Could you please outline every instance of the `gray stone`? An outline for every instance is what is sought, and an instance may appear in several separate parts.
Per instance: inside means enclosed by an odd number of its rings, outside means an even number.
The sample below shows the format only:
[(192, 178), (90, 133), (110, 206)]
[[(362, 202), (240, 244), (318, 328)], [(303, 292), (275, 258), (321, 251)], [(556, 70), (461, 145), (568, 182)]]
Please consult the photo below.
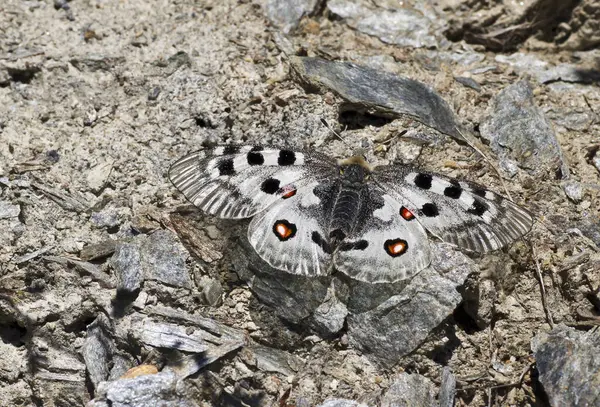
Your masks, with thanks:
[(457, 288), (463, 284), (469, 274), (477, 270), (474, 262), (460, 252), (456, 251), (446, 244), (432, 244), (432, 264), (412, 279), (408, 285), (397, 295), (391, 297), (373, 309), (359, 314), (349, 315), (348, 320), (348, 333), (351, 344), (384, 366), (392, 366), (403, 356), (413, 351), (426, 339), (430, 332), (452, 313), (455, 307), (463, 300)]
[(217, 306), (221, 303), (222, 299), (223, 292), (223, 288), (219, 281), (214, 279), (208, 279), (203, 285), (202, 291), (202, 295), (207, 304), (213, 306)]
[(458, 82), (465, 86), (475, 90), (479, 92), (480, 90), (481, 92), (481, 86), (473, 79), (474, 78), (457, 76), (457, 77), (453, 78)]
[[(535, 104), (531, 87), (527, 81), (520, 81), (503, 89), (494, 99), (488, 116), (481, 125), (481, 136), (490, 143), (492, 149), (498, 156), (501, 163), (513, 160), (517, 162), (520, 167), (529, 170), (532, 174), (554, 177), (554, 172), (563, 167), (562, 154), (553, 128), (539, 107)], [(562, 175), (566, 175), (564, 169)]]
[(369, 407), (365, 404), (363, 404), (355, 401), (344, 399), (327, 399), (321, 404), (316, 407)]
[(87, 333), (82, 352), (89, 377), (94, 386), (97, 387), (100, 382), (107, 380), (109, 376), (112, 357), (115, 351), (115, 347), (110, 330), (110, 323), (106, 315), (100, 314), (93, 323), (88, 326)]
[(291, 376), (294, 374), (298, 366), (303, 366), (303, 361), (296, 356), (289, 353), (283, 350), (260, 345), (256, 343), (251, 343), (247, 349), (249, 351), (254, 363), (258, 369), (264, 372), (279, 373), (285, 376)]
[(540, 380), (552, 406), (597, 406), (600, 399), (600, 331), (596, 330), (582, 332), (561, 324), (556, 327), (548, 333), (542, 333), (533, 338), (531, 344)]
[(584, 236), (588, 238), (598, 246), (600, 246), (600, 221), (597, 217), (595, 218), (591, 216), (587, 218), (583, 218), (580, 222), (575, 225), (581, 232)]
[(117, 281), (117, 289), (132, 292), (140, 289), (143, 281), (143, 274), (140, 251), (138, 245), (126, 243), (120, 243), (116, 245), (114, 254), (111, 258), (110, 263), (115, 272), (115, 274)]
[(83, 248), (80, 252), (79, 256), (82, 260), (87, 261), (94, 260), (106, 257), (113, 254), (116, 248), (117, 241), (110, 239), (108, 239), (101, 242), (95, 244), (91, 244)]
[[(151, 317), (136, 315), (132, 318), (130, 325), (127, 329), (127, 334), (152, 347), (174, 349), (195, 354), (187, 356), (182, 356), (176, 364), (167, 366), (167, 370), (175, 372), (181, 378), (190, 376), (202, 368), (233, 351), (245, 345), (245, 337), (243, 332), (227, 326), (211, 319), (189, 314), (164, 307), (151, 306), (144, 309)], [(161, 322), (161, 318), (166, 318), (173, 322)]]
[(18, 217), (20, 213), (20, 206), (11, 204), (8, 202), (4, 201), (0, 201), (0, 219), (6, 219)]
[(190, 407), (198, 405), (190, 399), (192, 398), (180, 393), (178, 389), (178, 378), (173, 372), (159, 372), (161, 373), (144, 375), (128, 379), (122, 379), (110, 382), (103, 382), (98, 389), (98, 395), (91, 406), (98, 407), (104, 405), (109, 405), (113, 407), (142, 407), (151, 406), (174, 407)]
[(343, 303), (333, 293), (313, 312), (313, 320), (315, 329), (326, 336), (333, 335), (340, 331), (343, 327), (348, 311), (347, 306)]
[(439, 407), (453, 407), (455, 402), (456, 392), (456, 379), (449, 367), (443, 367), (442, 373), (439, 394), (438, 393)]
[(595, 122), (595, 115), (592, 111), (586, 110), (560, 109), (554, 109), (547, 112), (548, 117), (556, 124), (570, 130), (579, 131), (586, 131)]
[(382, 397), (380, 407), (431, 407), (438, 406), (436, 399), (437, 389), (433, 382), (425, 377), (418, 374), (401, 373), (396, 377), (391, 385)]
[(562, 63), (563, 64), (553, 65), (535, 56), (537, 55), (518, 52), (510, 55), (497, 55), (494, 59), (498, 62), (510, 65), (518, 74), (525, 74), (529, 75), (541, 84), (545, 84), (558, 81), (574, 83), (591, 83), (600, 80), (600, 73), (584, 69), (578, 65)]
[(440, 132), (460, 140), (464, 139), (459, 131), (455, 116), (447, 103), (433, 90), (421, 82), (347, 62), (332, 62), (317, 58), (299, 57), (292, 57), (293, 67), (301, 80), (310, 86), (333, 91), (346, 100), (349, 108), (391, 118), (396, 118), (407, 115), (424, 124)]
[(148, 237), (142, 245), (141, 249), (145, 267), (145, 278), (156, 280), (169, 285), (187, 288), (191, 287), (191, 280), (185, 262), (189, 255), (186, 249), (181, 245), (172, 232), (165, 230), (159, 230)]
[(109, 176), (112, 171), (114, 162), (110, 161), (102, 162), (98, 164), (89, 170), (86, 177), (89, 188), (95, 193), (100, 192), (104, 187), (108, 181)]
[(36, 189), (43, 193), (47, 198), (51, 200), (57, 204), (66, 211), (70, 211), (78, 213), (85, 211), (87, 209), (87, 205), (82, 202), (83, 198), (76, 197), (72, 194), (62, 189), (53, 188), (43, 184), (39, 183), (32, 182), (31, 186)]
[(580, 202), (583, 198), (584, 191), (580, 183), (571, 181), (572, 182), (567, 182), (563, 184), (563, 189), (568, 198), (572, 201), (576, 203)]
[(145, 320), (133, 324), (131, 333), (140, 341), (148, 345), (159, 348), (175, 349), (188, 352), (199, 353), (206, 351), (208, 347), (202, 334), (197, 334), (194, 331), (188, 332), (185, 326), (181, 326), (174, 324), (157, 322), (150, 319), (143, 319)]
[(427, 9), (423, 1), (418, 3), (413, 7), (421, 7), (421, 11), (411, 7), (376, 7), (373, 2), (362, 0), (329, 0), (326, 5), (330, 12), (344, 19), (349, 26), (363, 33), (374, 36), (387, 43), (409, 47), (437, 47), (440, 41), (434, 33), (440, 29), (439, 22), (444, 20), (436, 18), (433, 10)]
[(118, 288), (132, 292), (140, 288), (144, 279), (155, 280), (171, 286), (187, 288), (191, 287), (191, 282), (185, 262), (189, 255), (185, 248), (176, 240), (172, 232), (161, 230), (149, 236), (141, 236), (135, 239), (130, 243), (118, 243), (110, 262), (117, 276)]
[(90, 217), (90, 222), (96, 226), (100, 228), (108, 228), (106, 229), (114, 228), (121, 225), (123, 219), (120, 208), (108, 207), (99, 212), (93, 212)]
[(297, 27), (302, 17), (313, 13), (320, 2), (320, 0), (268, 0), (265, 7), (266, 13), (271, 23), (280, 28), (284, 33), (288, 33)]

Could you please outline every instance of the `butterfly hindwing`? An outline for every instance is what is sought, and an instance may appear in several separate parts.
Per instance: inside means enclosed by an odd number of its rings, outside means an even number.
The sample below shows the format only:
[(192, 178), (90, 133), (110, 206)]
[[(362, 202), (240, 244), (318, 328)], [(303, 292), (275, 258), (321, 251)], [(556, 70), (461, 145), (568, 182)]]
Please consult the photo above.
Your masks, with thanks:
[(182, 158), (170, 167), (169, 176), (172, 182), (184, 195), (192, 203), (207, 213), (223, 218), (247, 218), (265, 209), (278, 199), (277, 193), (284, 190), (286, 186), (305, 178), (316, 175), (327, 176), (336, 166), (327, 157), (319, 154), (246, 145), (227, 145), (198, 151)]
[(414, 214), (419, 222), (431, 233), (444, 241), (454, 244), (461, 248), (481, 253), (497, 250), (526, 234), (531, 228), (533, 221), (531, 214), (505, 198), (489, 191), (476, 184), (464, 181), (460, 181), (440, 175), (400, 166), (376, 168), (374, 177), (390, 194)]
[(248, 231), (248, 238), (250, 243), (261, 257), (273, 267), (284, 270), (293, 274), (308, 276), (319, 276), (327, 273), (327, 267), (331, 257), (331, 249), (325, 239), (327, 221), (321, 200), (312, 190), (320, 184), (318, 180), (306, 185), (299, 187), (293, 195), (288, 194), (281, 195), (271, 207), (255, 216), (251, 221)]
[(354, 231), (338, 247), (334, 257), (334, 264), (336, 269), (355, 279), (372, 283), (391, 282), (410, 278), (429, 265), (431, 258), (426, 232), (410, 213), (403, 210), (403, 206), (393, 197), (377, 187), (370, 185), (369, 190), (371, 201), (366, 204), (364, 221), (359, 223)]

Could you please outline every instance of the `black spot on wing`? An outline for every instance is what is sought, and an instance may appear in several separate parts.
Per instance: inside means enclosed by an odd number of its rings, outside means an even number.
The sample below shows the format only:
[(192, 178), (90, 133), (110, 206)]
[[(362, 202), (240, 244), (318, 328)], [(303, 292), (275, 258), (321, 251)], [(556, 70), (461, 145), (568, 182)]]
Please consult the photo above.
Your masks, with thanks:
[(455, 199), (459, 199), (462, 193), (462, 188), (459, 184), (458, 182), (453, 180), (454, 181), (450, 181), (451, 183), (452, 184), (444, 189), (444, 195), (450, 198)]
[(486, 194), (487, 191), (484, 189), (480, 187), (472, 187), (471, 192), (474, 194), (485, 198)]
[(479, 200), (475, 200), (473, 203), (472, 207), (466, 211), (470, 213), (478, 216), (482, 216), (489, 208), (488, 204), (483, 201)]
[(292, 165), (296, 162), (296, 157), (294, 152), (289, 150), (280, 150), (278, 160), (278, 164), (281, 166), (285, 166)]
[(280, 185), (280, 181), (274, 178), (269, 178), (262, 182), (260, 189), (264, 192), (271, 195), (275, 193), (279, 190)]
[(352, 242), (346, 242), (340, 245), (339, 248), (340, 251), (363, 250), (365, 250), (369, 245), (368, 241), (364, 240), (358, 240), (360, 241)]
[(343, 231), (339, 229), (334, 229), (336, 230), (331, 231), (330, 236), (329, 234), (330, 239), (333, 243), (335, 245), (345, 239), (346, 235)]
[(217, 167), (219, 171), (219, 175), (222, 176), (230, 176), (235, 174), (233, 159), (229, 158), (230, 159), (223, 159), (218, 162)]
[(264, 157), (262, 153), (258, 152), (250, 151), (247, 155), (247, 160), (248, 164), (252, 166), (255, 165), (260, 165), (264, 164)]
[(263, 146), (257, 145), (255, 147), (254, 145), (250, 151), (253, 152), (259, 152), (264, 150)]
[(223, 153), (224, 155), (228, 155), (237, 154), (240, 150), (240, 146), (234, 145), (228, 145), (224, 147)]
[(328, 242), (324, 240), (322, 236), (316, 231), (313, 231), (311, 237), (313, 242), (319, 246), (326, 254), (331, 254), (331, 248)]
[(415, 176), (414, 180), (414, 184), (418, 187), (422, 189), (428, 190), (431, 188), (432, 180), (432, 175), (423, 173), (419, 173)]
[(427, 203), (422, 206), (421, 210), (422, 214), (428, 217), (435, 217), (439, 215), (439, 212), (437, 206), (433, 203)]

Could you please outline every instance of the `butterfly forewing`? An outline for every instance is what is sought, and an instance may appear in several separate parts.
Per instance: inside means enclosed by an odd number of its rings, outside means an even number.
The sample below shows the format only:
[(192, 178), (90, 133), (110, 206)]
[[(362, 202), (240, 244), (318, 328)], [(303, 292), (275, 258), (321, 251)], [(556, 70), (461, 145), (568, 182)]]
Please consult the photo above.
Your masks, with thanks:
[(196, 152), (184, 157), (172, 165), (169, 171), (169, 178), (190, 202), (209, 214), (223, 218), (247, 218), (265, 209), (278, 200), (277, 192), (299, 180), (312, 176), (329, 176), (335, 169), (335, 164), (325, 156), (317, 154), (253, 146), (234, 146), (221, 146)]
[(477, 184), (456, 180), (440, 175), (400, 166), (394, 167), (377, 167), (374, 177), (380, 185), (415, 215), (417, 219), (429, 232), (445, 241), (475, 252), (484, 253), (502, 248), (527, 233), (531, 228), (533, 221), (531, 214), (505, 198), (486, 190)]

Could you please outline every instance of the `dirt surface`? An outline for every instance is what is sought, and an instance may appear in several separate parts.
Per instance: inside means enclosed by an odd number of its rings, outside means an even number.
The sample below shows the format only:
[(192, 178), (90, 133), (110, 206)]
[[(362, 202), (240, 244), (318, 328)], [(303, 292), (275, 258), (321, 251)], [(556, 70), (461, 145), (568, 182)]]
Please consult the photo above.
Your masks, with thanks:
[[(2, 406), (82, 406), (95, 395), (84, 372), (79, 381), (60, 381), (60, 369), (86, 371), (81, 353), (87, 328), (115, 297), (115, 288), (57, 258), (82, 259), (85, 247), (107, 241), (125, 241), (172, 226), (171, 212), (188, 206), (165, 177), (170, 164), (182, 155), (215, 142), (254, 142), (316, 149), (337, 157), (345, 157), (356, 148), (366, 148), (369, 159), (381, 165), (399, 159), (448, 175), (474, 180), (498, 192), (504, 191), (495, 171), (467, 145), (447, 138), (444, 143), (425, 144), (402, 139), (404, 121), (378, 121), (363, 117), (344, 131), (349, 118), (339, 114), (340, 99), (332, 93), (311, 93), (291, 79), (287, 55), (282, 50), (280, 32), (265, 18), (265, 3), (246, 1), (74, 0), (69, 2), (5, 0), (0, 6), (0, 356), (0, 397)], [(244, 331), (252, 340), (296, 356), (298, 369), (292, 375), (261, 371), (240, 353), (225, 357), (189, 379), (198, 405), (220, 405), (213, 397), (216, 388), (242, 387), (260, 398), (245, 397), (245, 404), (316, 405), (331, 396), (368, 401), (387, 388), (395, 374), (404, 371), (421, 373), (438, 385), (442, 367), (449, 366), (457, 379), (457, 406), (546, 406), (537, 378), (530, 342), (536, 334), (560, 322), (586, 329), (598, 324), (600, 273), (600, 170), (593, 162), (600, 145), (599, 50), (571, 51), (544, 35), (513, 43), (522, 56), (489, 52), (481, 42), (471, 45), (463, 31), (435, 48), (405, 48), (359, 32), (321, 8), (286, 38), (295, 54), (350, 61), (419, 80), (436, 90), (452, 107), (462, 124), (477, 136), (480, 124), (491, 112), (491, 100), (504, 88), (525, 77), (532, 85), (535, 102), (553, 124), (569, 174), (535, 174), (522, 169), (504, 183), (513, 198), (536, 214), (537, 222), (529, 236), (506, 250), (479, 259), (481, 272), (470, 277), (463, 291), (464, 302), (417, 350), (391, 369), (384, 369), (349, 347), (343, 331), (333, 338), (321, 338), (306, 328), (282, 322), (240, 282), (227, 258), (219, 258), (227, 227), (193, 213), (217, 258), (202, 265), (190, 257), (186, 262), (192, 282), (189, 288), (144, 287), (152, 302), (211, 317), (227, 325)], [(579, 68), (580, 75), (574, 80), (564, 74), (540, 81), (535, 63), (518, 64), (527, 57), (546, 64), (545, 70), (565, 63)], [(155, 353), (131, 348), (128, 364), (165, 362)], [(451, 1), (436, 10), (455, 24), (466, 9)], [(110, 280), (114, 271), (106, 255), (89, 260)], [(223, 298), (207, 299), (207, 280), (220, 283)], [(330, 135), (321, 118), (342, 132), (345, 144)], [(479, 89), (467, 86), (455, 78), (473, 78)], [(576, 13), (578, 26), (588, 26), (581, 10)], [(69, 365), (53, 366), (54, 352)], [(568, 185), (574, 185), (576, 193), (567, 198)], [(494, 154), (484, 145), (483, 149), (494, 163)]]

